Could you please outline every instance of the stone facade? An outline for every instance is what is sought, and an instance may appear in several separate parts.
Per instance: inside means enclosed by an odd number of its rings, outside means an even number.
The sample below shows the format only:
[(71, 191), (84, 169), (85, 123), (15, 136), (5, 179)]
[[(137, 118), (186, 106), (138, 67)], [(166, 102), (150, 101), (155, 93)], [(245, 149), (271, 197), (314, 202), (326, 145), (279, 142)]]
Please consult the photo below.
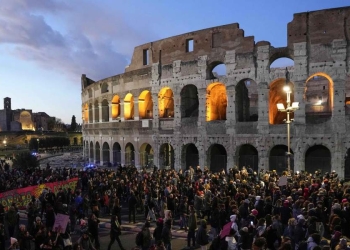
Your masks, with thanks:
[[(287, 130), (283, 120), (286, 114), (277, 111), (276, 103), (286, 103), (286, 94), (281, 91), (286, 82), (286, 69), (273, 69), (269, 66), (277, 59), (285, 57), (294, 60), (294, 67), (288, 68), (290, 83), (293, 89), (292, 102), (299, 102), (299, 110), (295, 111), (291, 128), (291, 147), (294, 170), (314, 171), (318, 167), (324, 171), (336, 170), (342, 176), (350, 177), (350, 135), (350, 102), (349, 64), (350, 60), (350, 7), (295, 14), (287, 29), (288, 42), (286, 47), (275, 48), (267, 41), (254, 42), (254, 37), (245, 37), (238, 24), (231, 24), (188, 33), (135, 47), (130, 66), (126, 66), (125, 73), (97, 81), (82, 76), (82, 104), (84, 151), (89, 161), (99, 163), (147, 165), (153, 164), (160, 167), (186, 168), (190, 165), (208, 166), (213, 170), (226, 169), (236, 166), (250, 165), (255, 169), (261, 168), (282, 170), (286, 168), (286, 158)], [(225, 65), (226, 74), (221, 77), (212, 70), (220, 64)]]

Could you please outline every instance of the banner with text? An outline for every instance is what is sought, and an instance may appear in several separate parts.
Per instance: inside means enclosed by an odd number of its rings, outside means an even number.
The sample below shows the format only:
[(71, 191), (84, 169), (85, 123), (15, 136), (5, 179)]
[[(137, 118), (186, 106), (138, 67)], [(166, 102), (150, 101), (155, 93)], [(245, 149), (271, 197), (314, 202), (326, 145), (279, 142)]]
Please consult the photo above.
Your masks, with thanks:
[(37, 199), (41, 195), (42, 191), (46, 188), (50, 189), (53, 193), (57, 194), (60, 188), (66, 189), (70, 188), (71, 190), (75, 190), (79, 178), (73, 178), (68, 180), (43, 184), (39, 185), (16, 189), (0, 193), (0, 201), (3, 206), (7, 209), (13, 202), (17, 204), (18, 208), (22, 209), (26, 207), (31, 200), (31, 197), (34, 195)]

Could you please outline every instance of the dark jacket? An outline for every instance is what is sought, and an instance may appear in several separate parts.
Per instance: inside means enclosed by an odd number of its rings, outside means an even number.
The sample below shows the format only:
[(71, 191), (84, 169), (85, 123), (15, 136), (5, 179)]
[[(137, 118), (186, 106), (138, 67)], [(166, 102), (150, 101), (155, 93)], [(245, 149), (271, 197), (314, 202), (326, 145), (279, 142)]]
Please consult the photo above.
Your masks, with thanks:
[(153, 233), (153, 237), (154, 237), (156, 243), (162, 240), (162, 236), (163, 224), (161, 223), (157, 223), (157, 227), (155, 229)]
[(165, 224), (162, 230), (162, 239), (165, 245), (170, 243), (171, 241), (172, 235), (171, 230), (169, 225)]
[(207, 224), (205, 220), (202, 220), (201, 223), (201, 225), (197, 232), (196, 239), (196, 243), (202, 246), (206, 245), (210, 242), (209, 241), (207, 233), (207, 228), (206, 230)]
[(114, 237), (114, 239), (118, 237), (121, 233), (121, 228), (119, 222), (115, 221), (112, 220), (111, 223), (110, 237), (113, 239)]

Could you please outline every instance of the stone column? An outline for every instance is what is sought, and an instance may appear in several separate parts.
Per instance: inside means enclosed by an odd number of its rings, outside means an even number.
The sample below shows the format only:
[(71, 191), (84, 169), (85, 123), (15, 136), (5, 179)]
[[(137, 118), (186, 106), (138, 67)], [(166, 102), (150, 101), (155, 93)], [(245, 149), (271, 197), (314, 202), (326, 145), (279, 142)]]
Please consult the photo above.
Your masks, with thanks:
[(258, 126), (259, 134), (268, 134), (269, 132), (269, 100), (268, 102), (269, 94), (268, 83), (266, 82), (260, 82), (258, 85)]
[(88, 155), (89, 163), (92, 162), (94, 162), (94, 151), (92, 147), (93, 153), (91, 156), (90, 153), (91, 147), (90, 149), (91, 146), (90, 141), (89, 139), (88, 148), (89, 152), (88, 150)]
[(304, 96), (306, 80), (300, 80), (294, 82), (294, 102), (299, 102), (299, 109), (294, 112), (294, 118), (295, 124), (305, 124), (305, 103)]
[(121, 121), (125, 121), (124, 112), (124, 100), (121, 100), (120, 103), (120, 119)]
[(182, 165), (181, 164), (181, 145), (180, 147), (179, 143), (175, 143), (177, 144), (173, 145), (174, 149), (175, 159), (174, 165), (174, 169), (177, 171), (181, 169)]
[(153, 130), (158, 132), (159, 124), (159, 115), (158, 98), (158, 93), (152, 93), (153, 107), (153, 120), (152, 118), (153, 126)]
[(139, 102), (138, 97), (134, 97), (134, 119), (135, 121), (139, 120)]
[(114, 162), (113, 155), (113, 142), (112, 138), (110, 138), (109, 153), (109, 158), (110, 162), (112, 165), (112, 167)]
[(92, 104), (92, 120), (91, 118), (92, 123), (93, 123), (97, 122), (95, 120), (95, 115), (96, 109), (95, 111), (95, 106), (96, 105)]
[(227, 99), (226, 118), (226, 126), (227, 130), (226, 130), (228, 134), (235, 134), (236, 116), (235, 97), (236, 93), (235, 88), (235, 84), (234, 84), (232, 79), (229, 79), (229, 86), (226, 91), (227, 93)]
[(113, 121), (112, 115), (112, 111), (113, 105), (111, 101), (108, 105), (109, 109), (109, 122)]
[[(345, 79), (336, 79), (338, 80), (334, 80), (333, 87), (334, 91), (333, 98), (332, 121), (333, 129), (336, 133), (346, 133), (345, 111), (345, 97), (346, 95), (345, 90)], [(330, 93), (331, 95), (331, 90)]]
[(174, 129), (175, 131), (179, 131), (181, 126), (181, 96), (180, 92), (181, 90), (179, 86), (175, 86), (173, 94), (174, 94)]
[(102, 115), (103, 115), (102, 111), (103, 107), (101, 102), (99, 102), (98, 105), (99, 115), (99, 119), (98, 117), (99, 121), (97, 122), (103, 122), (103, 118)]
[(205, 129), (206, 123), (206, 107), (207, 93), (206, 88), (200, 88), (202, 89), (198, 89), (199, 110), (198, 119), (197, 126), (198, 124), (199, 130)]

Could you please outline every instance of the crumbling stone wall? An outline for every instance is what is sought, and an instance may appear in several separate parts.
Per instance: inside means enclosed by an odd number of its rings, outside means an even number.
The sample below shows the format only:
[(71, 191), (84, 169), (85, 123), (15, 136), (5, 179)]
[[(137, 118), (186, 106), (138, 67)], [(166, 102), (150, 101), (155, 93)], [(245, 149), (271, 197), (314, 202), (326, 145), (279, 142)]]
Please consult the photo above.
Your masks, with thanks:
[[(123, 149), (128, 141), (133, 144), (137, 153), (144, 142), (150, 144), (154, 152), (154, 165), (160, 164), (159, 151), (163, 144), (170, 144), (174, 150), (174, 168), (186, 168), (186, 163), (183, 148), (189, 144), (194, 144), (198, 151), (200, 167), (209, 166), (211, 145), (218, 144), (224, 146), (227, 154), (227, 169), (238, 164), (238, 151), (241, 146), (247, 144), (254, 146), (258, 152), (260, 168), (274, 168), (269, 163), (270, 150), (277, 145), (286, 145), (286, 125), (282, 124), (271, 125), (269, 121), (270, 112), (269, 93), (271, 85), (274, 81), (285, 81), (285, 69), (272, 70), (270, 66), (273, 61), (282, 57), (294, 59), (294, 67), (289, 68), (290, 80), (293, 85), (294, 101), (299, 102), (299, 109), (295, 112), (292, 126), (291, 147), (294, 153), (294, 170), (305, 170), (305, 152), (314, 145), (324, 145), (330, 150), (334, 169), (344, 176), (346, 151), (350, 148), (350, 106), (350, 79), (349, 75), (350, 47), (350, 25), (349, 20), (350, 8), (346, 7), (295, 14), (292, 21), (287, 26), (287, 35), (288, 39), (286, 47), (275, 48), (267, 41), (254, 41), (254, 37), (245, 37), (244, 32), (237, 23), (192, 32), (141, 45), (135, 48), (130, 65), (125, 69), (125, 73), (95, 82), (83, 75), (82, 80), (82, 104), (101, 103), (105, 99), (109, 101), (117, 94), (123, 99), (126, 94), (131, 93), (134, 97), (135, 114), (137, 114), (138, 97), (142, 91), (147, 89), (151, 92), (153, 103), (153, 119), (148, 121), (141, 120), (135, 115), (134, 121), (112, 120), (106, 123), (101, 122), (85, 123), (83, 127), (84, 139), (89, 147), (97, 142), (101, 145), (106, 141), (112, 149), (115, 142)], [(331, 83), (328, 93), (333, 97), (328, 118), (319, 115), (308, 116), (311, 109), (305, 97), (308, 80), (315, 75), (326, 77)], [(227, 99), (226, 120), (206, 121), (207, 86), (215, 82), (219, 82), (225, 85)], [(243, 95), (239, 94), (238, 83), (247, 79), (257, 83), (255, 94), (258, 121), (248, 121), (249, 101), (242, 102)], [(159, 117), (158, 93), (165, 87), (171, 88), (174, 95), (174, 117), (170, 119), (163, 119)], [(197, 87), (198, 109), (196, 117), (183, 117), (186, 103), (181, 97), (181, 92), (188, 84)], [(224, 64), (226, 68), (226, 76), (214, 76), (211, 69), (220, 64)], [(101, 85), (108, 83), (108, 92), (101, 94)], [(188, 45), (193, 42), (193, 51)], [(134, 163), (138, 164), (138, 153)], [(318, 85), (312, 85), (316, 90)]]

